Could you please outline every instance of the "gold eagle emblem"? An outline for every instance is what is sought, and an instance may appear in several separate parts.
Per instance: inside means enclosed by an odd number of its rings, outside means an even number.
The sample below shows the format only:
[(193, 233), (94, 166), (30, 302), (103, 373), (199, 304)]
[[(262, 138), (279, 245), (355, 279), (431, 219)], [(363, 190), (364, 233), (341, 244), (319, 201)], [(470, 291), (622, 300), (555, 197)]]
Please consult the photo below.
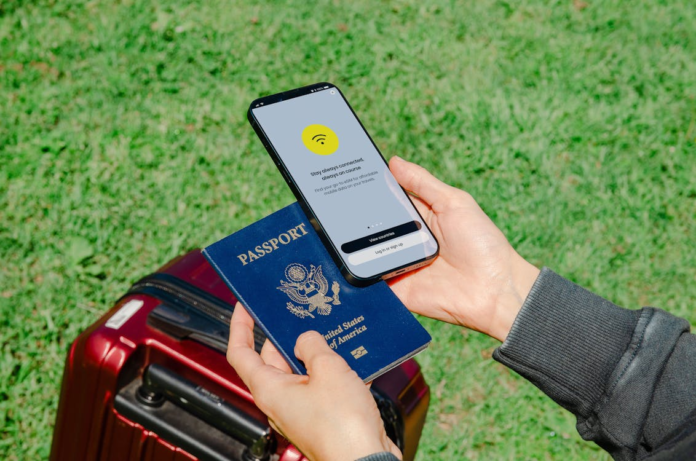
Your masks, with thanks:
[(341, 304), (339, 298), (340, 285), (335, 280), (331, 287), (333, 296), (327, 296), (329, 288), (329, 283), (323, 274), (321, 264), (317, 267), (310, 265), (309, 271), (302, 265), (295, 262), (286, 267), (285, 274), (286, 280), (281, 280), (278, 289), (287, 294), (291, 300), (301, 305), (297, 306), (290, 302), (286, 304), (287, 309), (295, 315), (301, 318), (309, 317), (314, 318), (314, 311), (321, 315), (330, 315), (333, 305)]

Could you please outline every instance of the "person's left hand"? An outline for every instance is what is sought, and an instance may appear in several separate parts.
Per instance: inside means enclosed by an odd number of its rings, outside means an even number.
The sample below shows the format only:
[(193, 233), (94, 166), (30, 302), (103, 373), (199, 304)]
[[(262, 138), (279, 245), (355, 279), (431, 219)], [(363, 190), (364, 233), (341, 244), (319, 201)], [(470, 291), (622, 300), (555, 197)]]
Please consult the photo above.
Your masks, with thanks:
[(267, 415), (273, 428), (289, 440), (310, 460), (352, 461), (371, 454), (387, 451), (401, 459), (401, 453), (387, 436), (376, 404), (368, 388), (342, 358), (330, 348), (323, 337), (317, 332), (306, 332), (298, 338), (294, 354), (304, 363), (309, 376), (295, 375), (275, 347), (267, 340), (260, 355), (254, 351), (253, 320), (239, 302), (232, 316), (227, 358), (254, 397), (256, 405)]

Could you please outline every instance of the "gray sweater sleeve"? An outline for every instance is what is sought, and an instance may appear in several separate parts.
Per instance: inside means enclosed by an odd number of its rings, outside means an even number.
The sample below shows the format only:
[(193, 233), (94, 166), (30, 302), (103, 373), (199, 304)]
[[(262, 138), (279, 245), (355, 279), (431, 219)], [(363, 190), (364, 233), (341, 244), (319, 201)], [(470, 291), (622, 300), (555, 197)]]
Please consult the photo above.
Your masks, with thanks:
[(355, 461), (400, 461), (396, 456), (389, 452), (381, 452), (364, 457)]
[(658, 309), (646, 308), (636, 311), (621, 308), (544, 268), (535, 283), (514, 323), (506, 340), (494, 353), (494, 358), (529, 380), (559, 404), (577, 416), (577, 430), (584, 439), (594, 441), (618, 460), (655, 459), (690, 459), (696, 451), (696, 336), (689, 334), (689, 322)]
[[(635, 311), (621, 308), (544, 268), (541, 272), (515, 321), (506, 341), (494, 353), (494, 358), (529, 380), (559, 404), (577, 416), (577, 430), (584, 439), (594, 441), (618, 460), (671, 460), (696, 459), (696, 336), (689, 334), (689, 323), (654, 307)], [(389, 453), (378, 453), (358, 461), (392, 461), (398, 459)]]

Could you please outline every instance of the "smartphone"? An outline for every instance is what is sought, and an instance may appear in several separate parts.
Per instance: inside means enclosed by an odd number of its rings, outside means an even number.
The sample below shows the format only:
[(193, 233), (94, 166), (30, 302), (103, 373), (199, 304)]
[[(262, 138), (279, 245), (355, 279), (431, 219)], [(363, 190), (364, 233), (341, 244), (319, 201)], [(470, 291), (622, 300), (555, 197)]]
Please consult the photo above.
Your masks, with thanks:
[(363, 286), (430, 264), (438, 254), (440, 246), (407, 194), (399, 185), (391, 173), (385, 160), (342, 93), (335, 85), (323, 82), (257, 99), (249, 106), (248, 119), (347, 281), (354, 285)]

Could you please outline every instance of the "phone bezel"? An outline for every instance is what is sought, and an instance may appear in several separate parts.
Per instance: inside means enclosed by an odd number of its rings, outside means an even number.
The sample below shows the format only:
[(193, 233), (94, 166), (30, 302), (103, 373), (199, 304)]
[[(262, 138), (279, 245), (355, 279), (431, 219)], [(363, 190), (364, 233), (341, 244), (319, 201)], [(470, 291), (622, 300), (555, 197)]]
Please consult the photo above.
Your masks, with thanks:
[(314, 84), (258, 98), (251, 102), (247, 112), (247, 117), (254, 130), (286, 182), (295, 196), (330, 255), (348, 282), (357, 286), (366, 286), (421, 267), (431, 263), (439, 254), (439, 243), (420, 213), (413, 203), (407, 191), (402, 188), (409, 201), (435, 242), (436, 250), (432, 255), (388, 270), (370, 277), (361, 277), (353, 273), (343, 259), (340, 253), (328, 236), (320, 220), (314, 212), (279, 155), (278, 154), (253, 114), (252, 110), (258, 108), (320, 91), (337, 90), (341, 95), (359, 124), (379, 155), (388, 167), (388, 163), (364, 126), (341, 90), (335, 85), (328, 82), (320, 82)]

